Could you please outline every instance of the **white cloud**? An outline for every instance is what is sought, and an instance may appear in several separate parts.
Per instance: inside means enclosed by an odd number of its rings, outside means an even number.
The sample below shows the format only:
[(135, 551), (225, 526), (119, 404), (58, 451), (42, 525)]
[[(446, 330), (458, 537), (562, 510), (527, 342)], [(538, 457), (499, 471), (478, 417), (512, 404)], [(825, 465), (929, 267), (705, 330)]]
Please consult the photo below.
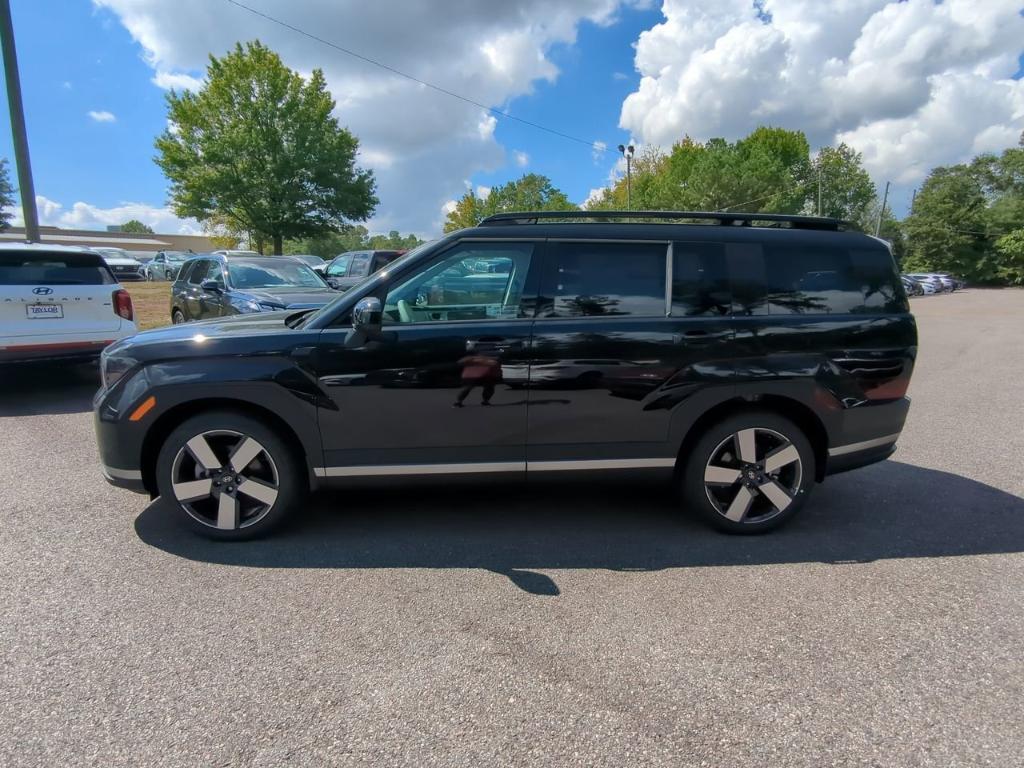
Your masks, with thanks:
[(592, 158), (595, 164), (604, 161), (607, 149), (607, 143), (603, 141), (598, 140), (593, 142)]
[(152, 79), (152, 82), (159, 87), (166, 90), (186, 91), (198, 91), (202, 86), (204, 82), (202, 78), (195, 77), (186, 73), (176, 72), (170, 72), (158, 70)]
[[(337, 104), (336, 117), (360, 138), (362, 162), (375, 169), (381, 203), (369, 226), (372, 231), (403, 230), (433, 235), (440, 206), (461, 193), (461, 180), (479, 172), (496, 170), (505, 163), (506, 154), (495, 138), (496, 117), (476, 107), (350, 57), (226, 3), (203, 0), (94, 0), (94, 4), (112, 11), (137, 42), (161, 87), (173, 84), (172, 78), (205, 70), (208, 54), (222, 55), (238, 41), (259, 39), (281, 55), (287, 66), (304, 73), (321, 67)], [(554, 45), (573, 45), (580, 22), (610, 24), (623, 0), (510, 0), (500, 3), (463, 3), (457, 13), (440, 13), (435, 3), (363, 3), (356, 0), (296, 0), (273, 11), (282, 20), (332, 42), (378, 58), (393, 67), (484, 104), (505, 108), (512, 99), (530, 92), (536, 80), (552, 82), (559, 74), (548, 54)]]
[(483, 199), (487, 198), (491, 191), (491, 187), (480, 185), (477, 186), (475, 196), (478, 198)]
[[(63, 204), (38, 194), (36, 198), (37, 211), (40, 224), (70, 229), (90, 229), (103, 230), (109, 225), (118, 225), (134, 219), (148, 225), (158, 234), (201, 234), (202, 228), (195, 220), (178, 218), (168, 207), (156, 207), (143, 203), (125, 202), (113, 207), (105, 208), (80, 201), (73, 203), (69, 210)], [(14, 212), (13, 223), (18, 226), (24, 225), (21, 209), (19, 205)]]
[(521, 168), (525, 168), (529, 163), (530, 159), (529, 155), (524, 151), (518, 150), (514, 152), (514, 160), (517, 166)]
[(845, 0), (825, 3), (818, 0), (763, 0), (762, 15), (750, 0), (723, 0), (706, 3), (665, 0), (661, 9), (666, 20), (641, 34), (636, 46), (635, 64), (642, 77), (639, 86), (623, 103), (619, 126), (633, 132), (639, 140), (666, 147), (684, 136), (739, 138), (761, 123), (805, 130), (813, 146), (846, 141), (864, 153), (866, 166), (877, 181), (888, 178), (898, 183), (916, 183), (933, 165), (963, 160), (981, 149), (998, 149), (1013, 144), (1024, 127), (1024, 82), (1013, 80), (1024, 45), (1024, 23), (1019, 0), (906, 0)]
[(116, 117), (113, 113), (103, 110), (99, 111), (91, 110), (87, 114), (95, 122), (116, 122)]

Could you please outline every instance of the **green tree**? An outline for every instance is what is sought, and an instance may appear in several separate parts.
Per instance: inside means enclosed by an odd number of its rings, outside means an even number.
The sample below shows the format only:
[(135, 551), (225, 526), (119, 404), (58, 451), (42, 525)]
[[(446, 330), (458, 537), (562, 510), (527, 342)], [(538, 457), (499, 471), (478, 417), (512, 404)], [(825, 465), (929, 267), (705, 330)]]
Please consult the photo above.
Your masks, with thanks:
[(836, 147), (822, 147), (811, 164), (807, 187), (808, 204), (805, 210), (809, 213), (817, 213), (819, 209), (818, 202), (820, 182), (820, 215), (856, 222), (866, 231), (873, 232), (878, 210), (876, 187), (862, 164), (862, 155), (844, 143)]
[(0, 158), (0, 231), (10, 227), (10, 221), (13, 217), (13, 213), (9, 209), (14, 207), (15, 203), (14, 194), (15, 191), (9, 177), (8, 162), (6, 158)]
[[(732, 211), (795, 213), (804, 207), (809, 169), (809, 146), (803, 132), (769, 127), (760, 127), (736, 143), (718, 137), (701, 144), (687, 137), (674, 145), (668, 156), (653, 148), (643, 149), (634, 164), (631, 196), (633, 209)], [(593, 209), (625, 209), (627, 179), (621, 178), (587, 207)]]
[(411, 249), (424, 242), (414, 234), (403, 235), (394, 230), (386, 234), (371, 235), (363, 225), (353, 225), (339, 232), (331, 232), (319, 236), (286, 242), (284, 250), (288, 254), (313, 254), (326, 258), (332, 258), (337, 255), (348, 251), (368, 249), (383, 250), (400, 250)]
[(552, 210), (557, 211), (579, 210), (560, 189), (555, 188), (546, 176), (535, 174), (526, 174), (521, 178), (493, 188), (485, 198), (481, 200), (470, 189), (457, 201), (454, 209), (448, 213), (444, 226), (444, 231), (449, 232), (464, 228), (475, 226), (484, 217), (501, 212)]
[(991, 257), (991, 242), (987, 230), (987, 198), (979, 175), (966, 165), (936, 168), (930, 173), (915, 198), (910, 216), (903, 222), (909, 243), (909, 251), (904, 267), (913, 271), (947, 271), (977, 282), (990, 282), (999, 278), (995, 262)]
[(320, 69), (314, 70), (308, 81), (286, 67), (278, 55), (257, 41), (236, 48), (221, 59), (211, 56), (204, 87), (197, 93), (172, 91), (167, 95), (169, 127), (156, 141), (156, 161), (171, 182), (171, 198), (176, 214), (204, 221), (218, 214), (232, 231), (251, 232), (254, 240), (273, 242), (274, 253), (281, 253), (284, 239), (318, 236), (345, 226), (347, 220), (364, 220), (377, 204), (373, 174), (356, 166), (357, 139), (331, 115), (335, 107)]
[(147, 234), (153, 234), (154, 230), (139, 220), (133, 219), (121, 225), (121, 231), (126, 233)]
[(1024, 228), (1020, 228), (1000, 237), (995, 243), (995, 248), (1000, 257), (997, 267), (998, 276), (1013, 285), (1024, 285)]

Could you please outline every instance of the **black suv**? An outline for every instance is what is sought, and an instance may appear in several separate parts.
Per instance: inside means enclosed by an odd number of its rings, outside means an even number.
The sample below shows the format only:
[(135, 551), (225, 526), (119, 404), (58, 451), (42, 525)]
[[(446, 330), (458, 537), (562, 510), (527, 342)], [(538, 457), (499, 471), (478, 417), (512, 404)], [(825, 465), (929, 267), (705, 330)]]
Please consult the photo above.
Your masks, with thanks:
[(761, 532), (775, 527), (794, 515), (824, 476), (886, 459), (894, 450), (908, 410), (907, 389), (916, 355), (917, 329), (888, 246), (835, 220), (765, 214), (576, 212), (501, 214), (414, 250), (318, 311), (252, 315), (146, 332), (109, 346), (102, 358), (103, 385), (95, 400), (95, 422), (105, 474), (116, 485), (167, 498), (194, 529), (220, 539), (248, 538), (269, 530), (293, 512), (308, 491), (324, 484), (447, 476), (496, 477), (634, 471), (676, 480), (686, 505), (726, 532)]

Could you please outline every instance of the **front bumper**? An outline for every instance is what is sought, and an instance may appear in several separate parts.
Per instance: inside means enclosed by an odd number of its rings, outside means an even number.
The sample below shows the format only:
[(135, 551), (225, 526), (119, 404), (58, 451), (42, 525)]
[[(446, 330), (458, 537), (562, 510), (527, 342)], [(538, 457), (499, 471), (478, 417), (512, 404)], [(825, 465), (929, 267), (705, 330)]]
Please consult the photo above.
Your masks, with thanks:
[(124, 469), (108, 466), (103, 464), (103, 473), (104, 477), (111, 485), (138, 493), (147, 493), (142, 477), (141, 470), (134, 470)]

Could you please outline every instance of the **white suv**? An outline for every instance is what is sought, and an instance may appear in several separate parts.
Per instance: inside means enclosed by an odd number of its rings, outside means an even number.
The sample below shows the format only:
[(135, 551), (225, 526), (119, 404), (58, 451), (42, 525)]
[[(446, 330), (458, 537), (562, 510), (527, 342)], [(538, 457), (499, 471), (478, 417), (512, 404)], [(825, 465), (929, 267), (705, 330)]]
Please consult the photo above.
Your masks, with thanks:
[(103, 348), (112, 342), (136, 332), (132, 301), (127, 291), (122, 288), (101, 256), (97, 252), (72, 247), (24, 243), (18, 244), (0, 244), (0, 363), (47, 359), (68, 359), (85, 360), (98, 358)]

